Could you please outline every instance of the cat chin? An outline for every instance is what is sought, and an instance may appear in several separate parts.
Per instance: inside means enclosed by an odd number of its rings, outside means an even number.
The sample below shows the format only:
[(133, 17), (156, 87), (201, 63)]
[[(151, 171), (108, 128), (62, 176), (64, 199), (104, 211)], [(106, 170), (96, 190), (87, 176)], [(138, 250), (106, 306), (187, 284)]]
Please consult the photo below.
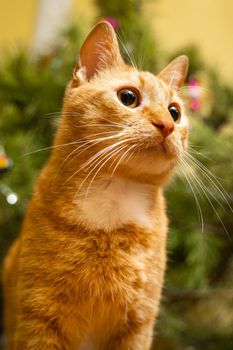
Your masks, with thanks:
[(153, 175), (160, 175), (164, 173), (169, 172), (176, 166), (181, 156), (180, 152), (175, 146), (171, 144), (167, 145), (163, 144), (160, 144), (153, 146), (141, 150), (132, 157), (126, 164), (135, 172), (140, 174), (145, 173)]
[(148, 151), (146, 155), (138, 155), (133, 159), (130, 160), (127, 165), (131, 170), (132, 173), (135, 173), (135, 175), (140, 175), (145, 174), (159, 176), (163, 174), (170, 173), (174, 167), (175, 167), (178, 162), (178, 159), (174, 157), (166, 157), (165, 159), (164, 155), (159, 155), (152, 152), (148, 153)]

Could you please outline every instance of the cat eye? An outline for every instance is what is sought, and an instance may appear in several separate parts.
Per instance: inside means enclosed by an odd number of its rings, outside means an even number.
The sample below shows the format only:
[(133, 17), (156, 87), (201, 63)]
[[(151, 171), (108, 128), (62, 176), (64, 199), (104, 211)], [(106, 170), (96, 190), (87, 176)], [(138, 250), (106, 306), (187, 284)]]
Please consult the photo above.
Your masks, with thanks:
[(119, 90), (117, 94), (118, 98), (122, 103), (124, 105), (130, 108), (134, 108), (138, 106), (139, 104), (139, 95), (136, 91), (131, 89), (125, 88), (126, 89)]
[(169, 111), (174, 121), (176, 122), (180, 119), (181, 113), (181, 112), (178, 106), (174, 104), (170, 104), (168, 108)]

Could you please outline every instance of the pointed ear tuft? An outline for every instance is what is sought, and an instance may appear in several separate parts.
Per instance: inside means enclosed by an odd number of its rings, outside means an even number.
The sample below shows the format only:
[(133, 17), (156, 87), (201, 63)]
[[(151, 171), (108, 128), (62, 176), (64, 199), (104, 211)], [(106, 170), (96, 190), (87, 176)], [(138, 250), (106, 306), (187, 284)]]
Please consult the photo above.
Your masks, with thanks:
[(97, 72), (105, 69), (124, 64), (123, 60), (121, 56), (115, 32), (111, 25), (107, 22), (101, 21), (93, 28), (82, 46), (80, 51), (79, 60), (74, 70), (74, 74), (73, 76), (74, 80), (88, 80), (92, 78)]
[(164, 81), (168, 86), (175, 90), (178, 90), (183, 84), (187, 75), (188, 70), (189, 60), (187, 56), (183, 55), (179, 56), (175, 59), (162, 70), (158, 75), (158, 77)]

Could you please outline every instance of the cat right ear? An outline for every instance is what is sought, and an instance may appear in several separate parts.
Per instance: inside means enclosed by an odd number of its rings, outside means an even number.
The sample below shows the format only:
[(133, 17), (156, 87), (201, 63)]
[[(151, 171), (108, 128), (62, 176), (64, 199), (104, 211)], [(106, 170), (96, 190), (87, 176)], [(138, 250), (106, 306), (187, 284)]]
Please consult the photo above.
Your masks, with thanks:
[(176, 58), (161, 71), (158, 75), (158, 77), (164, 81), (168, 86), (175, 90), (178, 90), (183, 84), (187, 75), (188, 70), (189, 60), (187, 56), (183, 55), (181, 55)]
[(124, 62), (121, 56), (116, 35), (113, 28), (108, 22), (102, 21), (97, 24), (92, 30), (86, 39), (80, 50), (79, 60), (75, 67), (73, 74), (73, 80), (79, 83), (90, 80), (95, 74), (103, 70), (107, 69), (124, 64)]

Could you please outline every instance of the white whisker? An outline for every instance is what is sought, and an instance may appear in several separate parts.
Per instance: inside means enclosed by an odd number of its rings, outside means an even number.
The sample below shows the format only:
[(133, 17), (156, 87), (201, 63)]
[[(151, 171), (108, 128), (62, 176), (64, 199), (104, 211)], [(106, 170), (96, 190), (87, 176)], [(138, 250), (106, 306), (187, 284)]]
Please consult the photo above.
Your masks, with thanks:
[[(88, 186), (86, 193), (85, 198), (87, 198), (89, 191), (93, 182), (100, 171), (109, 160), (118, 153), (122, 151), (123, 149), (127, 147), (127, 145), (123, 145), (125, 146), (118, 147), (116, 151), (115, 149), (108, 154), (100, 160), (94, 168), (94, 169), (102, 162), (103, 162), (100, 167), (99, 167), (94, 175), (91, 180)], [(102, 161), (105, 160), (104, 162)]]
[(180, 169), (185, 177), (193, 194), (195, 201), (197, 209), (199, 220), (200, 218), (201, 226), (201, 231), (204, 232), (204, 221), (201, 207), (197, 196), (194, 190), (193, 186), (195, 187), (198, 192), (200, 192), (199, 191), (196, 186), (194, 182), (192, 181), (183, 168), (182, 165), (183, 163), (183, 167), (185, 165), (182, 161), (180, 164), (181, 165)]
[(130, 151), (131, 149), (136, 147), (139, 145), (135, 144), (133, 145), (129, 148), (129, 149), (124, 152), (122, 156), (120, 156), (120, 158), (114, 168), (111, 174), (111, 177), (113, 177), (116, 170), (120, 164)]
[(106, 151), (111, 150), (117, 146), (120, 145), (125, 142), (132, 140), (132, 138), (127, 138), (129, 139), (126, 139), (119, 141), (118, 142), (107, 147), (101, 150), (94, 155), (86, 161), (83, 165), (87, 170), (89, 168), (88, 165), (93, 165), (93, 161), (94, 161), (100, 156), (106, 152)]
[[(63, 161), (59, 169), (61, 169), (65, 162), (75, 153), (77, 154), (65, 165), (67, 166), (77, 157), (88, 149), (94, 146), (99, 143), (109, 139), (111, 138), (112, 139), (113, 137), (103, 137), (105, 138), (99, 138), (91, 140), (87, 140), (84, 144), (76, 148), (71, 152), (67, 156)], [(98, 134), (90, 135), (90, 137), (97, 136), (105, 134), (114, 133), (112, 132), (104, 132)], [(114, 139), (116, 137), (116, 138), (120, 136), (120, 134), (114, 135)], [(81, 151), (77, 153), (76, 153), (79, 149), (80, 150), (81, 147)], [(89, 145), (83, 149), (82, 148), (87, 145)]]
[[(118, 40), (120, 43), (123, 49), (128, 57), (130, 62), (134, 69), (138, 71), (137, 65), (132, 53), (130, 53), (126, 45), (120, 35), (118, 31)], [(124, 33), (121, 28), (121, 34), (124, 38), (124, 39), (126, 42)]]
[(55, 149), (61, 147), (69, 146), (75, 144), (76, 144), (80, 141), (75, 141), (67, 143), (56, 145), (55, 145), (48, 147), (43, 148), (30, 152), (24, 154), (23, 156), (26, 156), (36, 153), (43, 151), (49, 150), (51, 149)]
[(94, 124), (90, 124), (80, 125), (75, 125), (76, 128), (80, 128), (93, 127), (109, 127), (113, 128), (113, 127), (121, 129), (123, 126), (115, 124), (105, 124), (98, 123)]
[(233, 210), (229, 202), (228, 198), (231, 199), (229, 195), (226, 192), (223, 187), (214, 174), (207, 168), (199, 161), (192, 156), (188, 154), (186, 154), (186, 157), (200, 170), (202, 174), (209, 182), (212, 185), (216, 192), (221, 198), (228, 206), (231, 211), (233, 212)]
[[(212, 208), (215, 214), (219, 220), (221, 224), (229, 239), (231, 240), (230, 236), (226, 227), (222, 220), (213, 203), (210, 197), (213, 197), (212, 198), (224, 209), (223, 205), (217, 199), (213, 194), (205, 185), (199, 177), (195, 174), (194, 175), (191, 171), (188, 172), (192, 175), (199, 187), (202, 192), (202, 193)], [(191, 169), (190, 165), (185, 162), (185, 166), (190, 170), (192, 170)], [(196, 185), (193, 180), (193, 184), (194, 184), (196, 189), (197, 189)], [(210, 196), (209, 198), (208, 193)]]
[(80, 168), (67, 179), (64, 183), (65, 184), (72, 178), (76, 175), (81, 171), (86, 169), (86, 170), (88, 169), (88, 165), (92, 163), (97, 158), (108, 151), (108, 150), (112, 150), (115, 146), (116, 147), (121, 144), (130, 140), (131, 140), (131, 138), (129, 139), (122, 140), (118, 142), (103, 149), (96, 154), (90, 158), (80, 166)]
[[(111, 125), (125, 128), (126, 126), (127, 128), (127, 125), (119, 123), (115, 121), (112, 121), (106, 118), (102, 118), (102, 120), (104, 120), (110, 123), (111, 123)], [(109, 125), (108, 123), (107, 125)]]

